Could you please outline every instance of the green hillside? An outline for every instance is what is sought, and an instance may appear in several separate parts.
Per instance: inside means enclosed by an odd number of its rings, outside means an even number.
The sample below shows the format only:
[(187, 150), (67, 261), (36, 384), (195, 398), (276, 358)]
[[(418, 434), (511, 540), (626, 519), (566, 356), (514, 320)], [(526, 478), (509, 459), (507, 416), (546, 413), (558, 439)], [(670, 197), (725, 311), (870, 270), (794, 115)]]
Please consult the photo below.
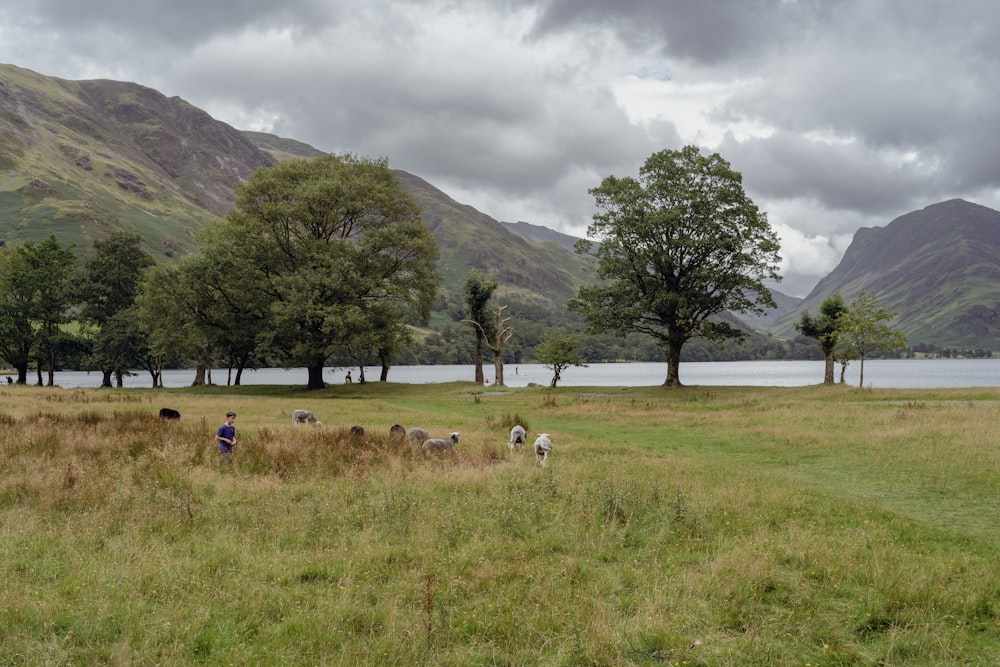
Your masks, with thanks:
[[(0, 243), (39, 241), (51, 234), (88, 254), (94, 240), (122, 230), (138, 233), (156, 259), (166, 262), (197, 249), (196, 236), (208, 223), (232, 209), (235, 185), (258, 169), (294, 157), (314, 157), (322, 152), (297, 140), (235, 129), (182, 100), (133, 83), (103, 80), (65, 81), (11, 65), (0, 65)], [(998, 349), (1000, 330), (1000, 212), (955, 199), (900, 217), (884, 228), (860, 229), (840, 265), (802, 302), (776, 293), (779, 308), (765, 316), (743, 319), (748, 326), (774, 337), (795, 338), (794, 324), (805, 309), (816, 313), (822, 300), (837, 289), (849, 298), (864, 288), (900, 316), (893, 322), (913, 343)], [(461, 313), (465, 280), (474, 268), (498, 279), (497, 296), (521, 306), (536, 322), (561, 323), (571, 321), (564, 307), (580, 285), (593, 280), (594, 261), (571, 252), (572, 237), (527, 223), (502, 223), (454, 199), (413, 173), (395, 172), (423, 209), (423, 219), (440, 246), (442, 283), (433, 322), (453, 321)]]
[(195, 249), (194, 236), (206, 223), (231, 208), (233, 186), (258, 168), (277, 162), (234, 129), (178, 98), (168, 98), (151, 89), (129, 83), (109, 81), (65, 81), (9, 65), (0, 65), (0, 241), (17, 243), (54, 234), (64, 243), (74, 243), (85, 253), (95, 240), (122, 229), (140, 234), (154, 256), (165, 260)]
[[(62, 243), (73, 243), (86, 255), (95, 240), (122, 230), (138, 232), (151, 254), (165, 262), (197, 249), (196, 235), (205, 225), (232, 209), (235, 185), (257, 169), (288, 158), (321, 156), (322, 152), (305, 143), (264, 133), (235, 130), (182, 100), (136, 84), (113, 81), (65, 81), (9, 65), (0, 65), (0, 243), (38, 241), (53, 233)], [(463, 302), (464, 282), (473, 268), (493, 276), (499, 283), (497, 295), (566, 318), (565, 303), (588, 276), (589, 261), (556, 244), (530, 243), (485, 214), (460, 203), (413, 174), (397, 170), (402, 185), (411, 192), (423, 210), (423, 219), (441, 247), (440, 270), (443, 276), (436, 320), (448, 321)]]

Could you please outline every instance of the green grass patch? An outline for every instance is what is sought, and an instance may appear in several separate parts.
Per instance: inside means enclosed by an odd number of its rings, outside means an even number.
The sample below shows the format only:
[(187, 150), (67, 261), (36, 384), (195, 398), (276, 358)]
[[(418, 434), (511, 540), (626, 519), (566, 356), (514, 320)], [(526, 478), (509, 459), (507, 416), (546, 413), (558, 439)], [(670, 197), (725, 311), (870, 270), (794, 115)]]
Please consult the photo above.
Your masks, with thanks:
[[(993, 663), (1000, 649), (1000, 533), (992, 521), (1000, 507), (1000, 389), (858, 390), (843, 387), (635, 389), (609, 396), (594, 388), (529, 388), (487, 393), (469, 382), (431, 385), (352, 384), (310, 392), (294, 387), (254, 386), (159, 390), (63, 390), (13, 386), (0, 391), (0, 628), (0, 664), (567, 665), (981, 665)], [(454, 452), (431, 457), (388, 433), (395, 423), (426, 428), (432, 436), (462, 433)], [(540, 468), (530, 453), (508, 452), (507, 437), (513, 422), (553, 436), (549, 466)], [(212, 434), (229, 408), (237, 411), (238, 442), (232, 467), (219, 460)], [(291, 425), (291, 410), (315, 411), (323, 425)], [(181, 411), (180, 422), (161, 422), (155, 415), (164, 405)]]

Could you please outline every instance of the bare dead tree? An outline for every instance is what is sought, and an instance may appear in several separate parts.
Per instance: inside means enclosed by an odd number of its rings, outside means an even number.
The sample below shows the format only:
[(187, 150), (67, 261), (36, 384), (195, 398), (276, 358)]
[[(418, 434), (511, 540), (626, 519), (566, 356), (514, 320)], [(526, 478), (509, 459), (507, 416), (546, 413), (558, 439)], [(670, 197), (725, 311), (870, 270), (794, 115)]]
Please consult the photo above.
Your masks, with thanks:
[(494, 353), (495, 378), (495, 386), (505, 386), (503, 376), (503, 350), (513, 335), (514, 329), (506, 324), (512, 319), (503, 315), (508, 306), (497, 306), (496, 313), (497, 320), (495, 337), (491, 340), (487, 332), (479, 323), (469, 319), (462, 321), (472, 323), (480, 332), (488, 349)]

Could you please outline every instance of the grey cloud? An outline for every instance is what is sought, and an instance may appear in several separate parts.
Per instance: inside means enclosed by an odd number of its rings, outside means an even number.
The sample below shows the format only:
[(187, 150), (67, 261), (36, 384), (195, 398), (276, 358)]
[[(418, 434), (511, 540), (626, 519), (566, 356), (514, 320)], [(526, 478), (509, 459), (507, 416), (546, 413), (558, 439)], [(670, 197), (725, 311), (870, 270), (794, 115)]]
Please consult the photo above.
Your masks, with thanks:
[(737, 3), (725, 0), (626, 0), (554, 0), (542, 4), (543, 10), (536, 26), (536, 35), (595, 26), (610, 29), (626, 44), (635, 49), (656, 51), (665, 56), (691, 60), (706, 64), (717, 64), (739, 58), (756, 59), (759, 53), (803, 30), (822, 23), (828, 4), (816, 1), (788, 2), (784, 0), (745, 0)]
[[(764, 199), (786, 199), (809, 198), (832, 210), (850, 210), (872, 215), (892, 213), (907, 203), (939, 189), (935, 184), (933, 174), (920, 173), (918, 168), (892, 164), (886, 157), (857, 143), (829, 144), (786, 133), (778, 133), (770, 137), (740, 142), (731, 139), (723, 144), (720, 151), (744, 177), (744, 184)], [(810, 229), (806, 222), (802, 226), (808, 231), (820, 231)]]
[(996, 81), (1000, 79), (1000, 6), (992, 0), (839, 0), (468, 0), (382, 0), (360, 3), (337, 0), (241, 1), (67, 0), (9, 0), (0, 7), (0, 60), (64, 78), (119, 77), (180, 96), (240, 128), (270, 130), (326, 150), (380, 156), (498, 219), (521, 219), (580, 234), (592, 215), (591, 189), (607, 175), (634, 175), (649, 154), (691, 141), (677, 132), (683, 126), (667, 98), (655, 120), (632, 121), (614, 96), (615, 82), (628, 74), (730, 91), (709, 116), (718, 125), (749, 122), (758, 132), (730, 135), (713, 148), (740, 170), (754, 201), (776, 221), (798, 231), (786, 252), (799, 253), (784, 284), (814, 281), (812, 253), (830, 262), (859, 224), (885, 224), (898, 215), (946, 198), (961, 197), (995, 206), (1000, 200), (1000, 145)]

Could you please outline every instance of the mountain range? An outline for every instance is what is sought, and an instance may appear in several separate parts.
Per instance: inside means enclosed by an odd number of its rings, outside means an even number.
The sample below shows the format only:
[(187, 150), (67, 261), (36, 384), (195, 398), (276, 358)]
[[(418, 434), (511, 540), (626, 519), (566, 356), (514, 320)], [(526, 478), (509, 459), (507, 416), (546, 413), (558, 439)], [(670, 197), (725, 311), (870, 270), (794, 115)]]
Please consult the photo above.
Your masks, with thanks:
[[(302, 142), (263, 133), (238, 130), (177, 97), (169, 97), (139, 84), (107, 80), (67, 81), (10, 65), (0, 65), (0, 244), (42, 240), (50, 234), (88, 254), (94, 241), (118, 230), (137, 232), (157, 261), (171, 261), (198, 248), (197, 233), (233, 207), (235, 185), (254, 171), (291, 157), (313, 157), (323, 152)], [(899, 314), (891, 324), (905, 333), (910, 341), (943, 347), (1000, 349), (1000, 212), (963, 200), (950, 200), (898, 217), (885, 226), (859, 229), (839, 265), (803, 299), (774, 292), (778, 308), (762, 317), (742, 317), (747, 328), (778, 336), (795, 337), (794, 325), (805, 310), (816, 313), (824, 298), (839, 290), (848, 300), (862, 288), (878, 297), (880, 304)], [(423, 209), (423, 220), (440, 245), (441, 298), (435, 307), (441, 317), (462, 307), (465, 280), (472, 268), (494, 276), (498, 282), (497, 296), (560, 313), (581, 285), (594, 280), (594, 260), (573, 253), (574, 237), (527, 222), (501, 222), (454, 199), (417, 175), (397, 170), (398, 179)]]

